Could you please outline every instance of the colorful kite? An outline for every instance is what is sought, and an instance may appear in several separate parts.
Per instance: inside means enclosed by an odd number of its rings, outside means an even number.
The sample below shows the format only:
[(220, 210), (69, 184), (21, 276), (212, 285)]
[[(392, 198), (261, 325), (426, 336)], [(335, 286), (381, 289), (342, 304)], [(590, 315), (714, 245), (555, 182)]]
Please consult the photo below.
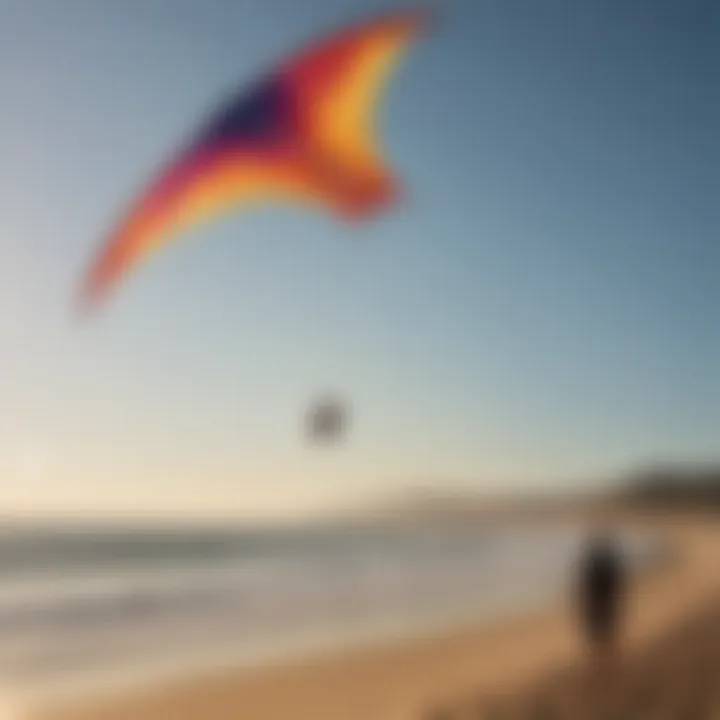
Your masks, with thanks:
[(92, 306), (129, 270), (150, 253), (196, 225), (231, 209), (257, 200), (288, 199), (317, 203), (347, 218), (366, 218), (384, 208), (397, 196), (398, 184), (384, 165), (373, 132), (374, 115), (385, 80), (407, 46), (425, 29), (429, 18), (424, 10), (398, 12), (331, 36), (281, 65), (277, 71), (221, 109), (183, 152), (166, 167), (129, 210), (93, 262), (81, 288), (81, 301)]

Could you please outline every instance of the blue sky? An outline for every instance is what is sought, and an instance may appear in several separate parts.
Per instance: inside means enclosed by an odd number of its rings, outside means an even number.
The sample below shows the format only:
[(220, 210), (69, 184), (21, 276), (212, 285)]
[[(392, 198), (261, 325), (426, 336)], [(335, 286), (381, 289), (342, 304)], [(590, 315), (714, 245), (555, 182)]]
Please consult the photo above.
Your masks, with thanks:
[[(374, 0), (123, 0), (0, 0), (4, 22), (0, 26), (0, 254), (0, 443), (0, 504), (10, 512), (53, 511), (211, 513), (289, 513), (368, 498), (419, 483), (468, 484), (484, 491), (578, 482), (651, 459), (707, 460), (716, 455), (720, 410), (719, 246), (719, 10), (711, 0), (545, 0), (451, 0), (441, 4), (442, 22), (436, 33), (413, 49), (389, 88), (379, 124), (389, 162), (407, 185), (407, 201), (371, 223), (352, 230), (319, 212), (279, 206), (229, 216), (173, 246), (138, 271), (93, 322), (78, 325), (71, 313), (71, 298), (88, 257), (123, 205), (214, 104), (310, 37), (394, 5)], [(342, 447), (327, 453), (302, 444), (301, 418), (310, 398), (328, 388), (353, 402), (353, 432)]]

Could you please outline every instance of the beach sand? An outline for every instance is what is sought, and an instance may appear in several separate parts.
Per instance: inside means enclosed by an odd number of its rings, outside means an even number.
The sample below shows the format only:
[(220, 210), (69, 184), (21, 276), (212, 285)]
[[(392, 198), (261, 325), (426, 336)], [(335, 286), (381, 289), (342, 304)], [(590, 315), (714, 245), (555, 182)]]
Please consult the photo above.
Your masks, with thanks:
[[(517, 694), (553, 668), (578, 666), (583, 649), (575, 631), (569, 598), (551, 608), (528, 615), (459, 629), (437, 637), (419, 638), (378, 647), (337, 652), (280, 667), (219, 673), (209, 677), (85, 701), (45, 710), (34, 715), (43, 720), (225, 720), (229, 718), (271, 720), (424, 720), (433, 707), (452, 707), (459, 698), (501, 693)], [(720, 523), (717, 517), (670, 515), (622, 516), (623, 522), (658, 532), (670, 541), (674, 550), (672, 562), (636, 580), (628, 620), (627, 644), (629, 652), (640, 652), (651, 640), (699, 612), (720, 589)]]

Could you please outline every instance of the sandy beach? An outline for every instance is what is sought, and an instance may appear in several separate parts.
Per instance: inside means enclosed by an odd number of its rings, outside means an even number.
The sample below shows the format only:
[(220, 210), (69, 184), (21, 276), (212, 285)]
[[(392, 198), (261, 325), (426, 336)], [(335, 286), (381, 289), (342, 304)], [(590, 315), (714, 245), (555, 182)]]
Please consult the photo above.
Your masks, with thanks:
[[(384, 646), (320, 655), (280, 667), (219, 673), (213, 676), (79, 702), (34, 713), (43, 720), (210, 720), (242, 717), (266, 720), (421, 720), (434, 707), (452, 706), (455, 699), (475, 695), (519, 692), (551, 669), (576, 665), (583, 651), (575, 632), (569, 605), (567, 601), (545, 611), (455, 630), (438, 637), (420, 638)], [(623, 521), (658, 533), (672, 543), (672, 561), (636, 580), (628, 621), (627, 641), (630, 653), (641, 649), (646, 643), (699, 611), (720, 588), (720, 564), (716, 558), (720, 542), (720, 525), (714, 517), (675, 515), (622, 517)]]

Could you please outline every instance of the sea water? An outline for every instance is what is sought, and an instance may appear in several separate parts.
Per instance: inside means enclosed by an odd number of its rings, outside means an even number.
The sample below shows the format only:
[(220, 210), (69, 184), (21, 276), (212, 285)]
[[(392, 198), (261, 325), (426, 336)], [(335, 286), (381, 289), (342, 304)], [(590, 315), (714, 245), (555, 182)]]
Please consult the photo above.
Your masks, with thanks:
[[(576, 525), (536, 526), (496, 525), (475, 527), (423, 526), (258, 529), (254, 528), (26, 528), (0, 534), (0, 684), (7, 697), (28, 698), (63, 692), (80, 693), (99, 689), (107, 683), (152, 681), (156, 677), (243, 664), (251, 667), (325, 649), (383, 641), (412, 634), (435, 632), (450, 625), (525, 610), (556, 599), (568, 587), (581, 544), (582, 533)], [(651, 547), (646, 540), (629, 535), (623, 539), (630, 557), (639, 562)]]

